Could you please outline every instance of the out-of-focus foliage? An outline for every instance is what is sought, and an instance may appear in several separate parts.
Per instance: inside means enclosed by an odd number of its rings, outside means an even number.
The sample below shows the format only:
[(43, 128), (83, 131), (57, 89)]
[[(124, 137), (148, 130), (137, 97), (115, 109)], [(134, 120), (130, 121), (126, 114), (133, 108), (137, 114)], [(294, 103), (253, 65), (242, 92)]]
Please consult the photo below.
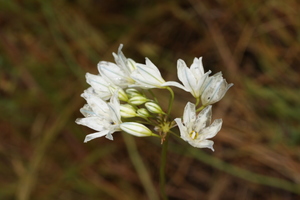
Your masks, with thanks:
[[(213, 110), (213, 116), (224, 120), (223, 128), (215, 139), (215, 154), (207, 150), (193, 148), (179, 140), (170, 141), (170, 150), (167, 166), (167, 193), (171, 199), (294, 199), (300, 198), (300, 89), (300, 27), (299, 12), (300, 2), (296, 0), (278, 1), (274, 0), (260, 1), (207, 0), (171, 1), (135, 1), (131, 0), (119, 1), (84, 0), (54, 1), (31, 0), (25, 1), (13, 1), (0, 0), (0, 129), (1, 133), (0, 152), (0, 199), (63, 199), (157, 199), (158, 194), (149, 192), (150, 184), (158, 191), (158, 178), (160, 143), (156, 138), (139, 138), (134, 140), (122, 137), (123, 133), (115, 133), (113, 142), (102, 138), (83, 144), (83, 139), (91, 130), (74, 124), (75, 119), (81, 116), (79, 109), (85, 102), (79, 95), (87, 86), (83, 77), (86, 72), (97, 74), (96, 64), (101, 60), (113, 61), (112, 52), (116, 52), (120, 43), (124, 44), (123, 52), (138, 62), (144, 62), (144, 57), (149, 57), (161, 70), (166, 80), (176, 79), (176, 62), (180, 57), (190, 65), (194, 57), (202, 56), (205, 69), (215, 72), (222, 71), (227, 80), (235, 84)], [(178, 96), (174, 112), (180, 115), (187, 100), (192, 99), (189, 94), (176, 90)], [(137, 173), (135, 160), (142, 160), (148, 170)], [(127, 151), (140, 153), (128, 155)], [(165, 99), (169, 97), (165, 94), (161, 94)]]

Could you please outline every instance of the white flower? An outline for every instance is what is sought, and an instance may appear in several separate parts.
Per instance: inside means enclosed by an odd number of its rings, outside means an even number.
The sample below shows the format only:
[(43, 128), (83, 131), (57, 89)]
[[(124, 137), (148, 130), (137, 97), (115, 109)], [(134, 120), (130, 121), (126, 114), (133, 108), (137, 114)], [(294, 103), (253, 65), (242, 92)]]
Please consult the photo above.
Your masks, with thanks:
[(207, 78), (211, 71), (204, 73), (204, 71), (202, 63), (202, 58), (200, 57), (199, 59), (195, 57), (193, 63), (189, 69), (186, 64), (183, 60), (179, 59), (177, 63), (177, 71), (179, 80), (182, 82), (186, 90), (190, 92), (195, 98), (199, 98), (201, 96), (201, 92), (202, 92), (200, 89), (203, 84)]
[(96, 96), (86, 92), (81, 95), (86, 99), (87, 103), (80, 111), (86, 117), (75, 120), (77, 124), (85, 125), (86, 126), (97, 131), (98, 132), (87, 135), (84, 141), (85, 143), (93, 139), (107, 135), (106, 138), (113, 140), (112, 134), (116, 131), (120, 131), (121, 118), (120, 113), (120, 104), (117, 95), (117, 93), (113, 95), (108, 103)]
[(98, 70), (102, 76), (112, 83), (120, 87), (124, 88), (128, 87), (128, 85), (134, 84), (134, 80), (131, 78), (131, 74), (136, 68), (136, 62), (131, 59), (127, 59), (124, 55), (121, 50), (123, 46), (121, 43), (118, 50), (118, 54), (113, 53), (114, 59), (115, 57), (116, 64), (111, 62), (102, 61), (98, 63)]
[[(126, 101), (129, 99), (123, 90), (123, 89), (109, 82), (100, 75), (95, 75), (88, 73), (86, 73), (86, 80), (87, 82), (93, 89), (93, 93), (99, 97), (104, 100), (106, 100), (110, 99), (113, 94), (117, 91), (119, 92), (119, 98), (124, 101)], [(89, 89), (91, 88), (88, 89), (91, 93), (92, 89)]]
[(233, 86), (233, 84), (232, 83), (228, 84), (224, 78), (222, 77), (222, 73), (220, 72), (216, 74), (206, 79), (206, 80), (201, 89), (203, 92), (201, 96), (201, 99), (202, 103), (204, 106), (215, 103), (222, 99), (229, 88)]
[(222, 119), (213, 120), (215, 121), (210, 125), (211, 119), (211, 113), (212, 115), (211, 108), (212, 106), (210, 105), (206, 107), (196, 116), (196, 106), (192, 103), (188, 102), (185, 107), (183, 117), (183, 122), (180, 118), (176, 118), (175, 121), (179, 128), (182, 139), (186, 141), (191, 145), (198, 148), (209, 148), (214, 151), (213, 146), (213, 141), (207, 139), (214, 137), (218, 133), (221, 128), (222, 124)]
[(153, 132), (144, 125), (139, 123), (133, 122), (125, 122), (120, 125), (120, 127), (121, 129), (127, 133), (128, 133), (135, 136), (140, 137), (153, 136), (157, 136), (156, 134), (152, 133)]
[(183, 86), (176, 82), (172, 81), (167, 82), (163, 79), (159, 70), (147, 57), (145, 63), (147, 64), (136, 64), (136, 70), (133, 71), (131, 75), (132, 79), (134, 79), (136, 83), (131, 86), (135, 86), (140, 87), (145, 89), (158, 88), (164, 88), (167, 86), (175, 86), (184, 89)]
[(153, 88), (161, 88), (163, 83), (165, 83), (165, 81), (162, 77), (160, 72), (156, 66), (147, 58), (146, 59), (146, 64), (137, 64), (136, 69), (136, 70), (132, 72), (131, 77), (135, 80), (136, 84), (136, 86), (139, 86), (146, 89)]
[(123, 45), (124, 44), (120, 44), (119, 48), (118, 49), (118, 54), (113, 53), (113, 55), (115, 59), (116, 64), (123, 70), (124, 70), (126, 74), (130, 77), (130, 74), (136, 69), (136, 65), (135, 61), (129, 58), (126, 58), (123, 53), (122, 51)]

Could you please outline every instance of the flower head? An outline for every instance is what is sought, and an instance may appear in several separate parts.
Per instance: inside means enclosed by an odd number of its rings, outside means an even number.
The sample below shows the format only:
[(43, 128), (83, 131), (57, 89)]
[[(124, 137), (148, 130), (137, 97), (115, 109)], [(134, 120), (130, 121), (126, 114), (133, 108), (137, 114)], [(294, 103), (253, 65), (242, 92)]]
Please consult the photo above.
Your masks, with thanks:
[[(227, 91), (233, 84), (228, 84), (220, 72), (210, 77), (211, 70), (205, 73), (202, 64), (202, 58), (195, 58), (191, 66), (189, 68), (184, 61), (179, 59), (177, 63), (177, 71), (178, 79), (182, 82), (170, 81), (165, 81), (157, 67), (146, 57), (145, 64), (136, 63), (132, 59), (126, 58), (122, 51), (122, 43), (118, 49), (118, 53), (113, 53), (115, 63), (111, 62), (102, 61), (98, 63), (98, 76), (86, 72), (86, 80), (90, 87), (85, 90), (81, 96), (88, 102), (80, 110), (84, 117), (76, 120), (76, 123), (83, 125), (97, 131), (86, 136), (84, 142), (87, 142), (95, 138), (105, 136), (109, 139), (113, 140), (112, 134), (117, 131), (123, 131), (129, 134), (140, 137), (149, 136), (153, 136), (161, 138), (161, 142), (167, 141), (169, 134), (176, 123), (180, 131), (181, 138), (195, 147), (202, 148), (209, 148), (213, 150), (213, 141), (209, 140), (218, 133), (222, 125), (222, 119), (217, 119), (211, 125), (211, 104), (221, 100)], [(183, 117), (170, 120), (172, 108), (175, 96), (173, 90), (168, 86), (174, 86), (191, 93), (196, 99), (197, 105), (188, 102), (184, 110)], [(167, 112), (163, 111), (159, 101), (152, 90), (144, 91), (153, 88), (167, 89), (170, 93), (168, 108)], [(199, 109), (195, 109), (202, 100), (202, 105)], [(203, 108), (198, 115), (195, 113)]]
[(86, 126), (97, 131), (98, 132), (87, 135), (84, 141), (85, 143), (93, 139), (104, 136), (109, 139), (113, 140), (112, 134), (116, 131), (120, 131), (121, 118), (120, 113), (120, 104), (116, 93), (111, 97), (110, 102), (106, 102), (100, 98), (96, 96), (86, 92), (81, 95), (86, 99), (87, 103), (80, 111), (86, 118), (81, 118), (76, 120), (76, 123)]
[(211, 121), (211, 113), (212, 115), (211, 108), (212, 106), (210, 105), (206, 107), (196, 116), (196, 109), (193, 103), (188, 102), (185, 107), (183, 117), (183, 122), (180, 118), (176, 118), (175, 121), (179, 127), (181, 138), (186, 141), (191, 145), (198, 148), (209, 148), (214, 151), (213, 146), (213, 141), (207, 139), (214, 137), (218, 133), (221, 128), (222, 124), (222, 119), (218, 119), (214, 121), (211, 125), (209, 125)]

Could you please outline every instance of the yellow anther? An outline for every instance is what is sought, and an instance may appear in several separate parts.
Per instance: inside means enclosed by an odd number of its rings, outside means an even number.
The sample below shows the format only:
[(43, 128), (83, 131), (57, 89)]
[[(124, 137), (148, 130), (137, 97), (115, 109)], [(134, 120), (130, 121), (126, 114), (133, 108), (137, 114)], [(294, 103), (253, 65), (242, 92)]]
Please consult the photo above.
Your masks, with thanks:
[(196, 139), (198, 136), (198, 132), (194, 131), (192, 131), (191, 133), (190, 131), (190, 136), (192, 139)]

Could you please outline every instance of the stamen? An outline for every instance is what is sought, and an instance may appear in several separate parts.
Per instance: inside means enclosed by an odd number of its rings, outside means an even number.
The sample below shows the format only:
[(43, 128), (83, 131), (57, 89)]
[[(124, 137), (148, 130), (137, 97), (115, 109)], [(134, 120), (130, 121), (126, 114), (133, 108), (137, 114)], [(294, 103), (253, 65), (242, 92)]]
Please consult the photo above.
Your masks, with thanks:
[(193, 130), (190, 134), (190, 136), (192, 139), (196, 139), (198, 136), (198, 132), (194, 131)]

